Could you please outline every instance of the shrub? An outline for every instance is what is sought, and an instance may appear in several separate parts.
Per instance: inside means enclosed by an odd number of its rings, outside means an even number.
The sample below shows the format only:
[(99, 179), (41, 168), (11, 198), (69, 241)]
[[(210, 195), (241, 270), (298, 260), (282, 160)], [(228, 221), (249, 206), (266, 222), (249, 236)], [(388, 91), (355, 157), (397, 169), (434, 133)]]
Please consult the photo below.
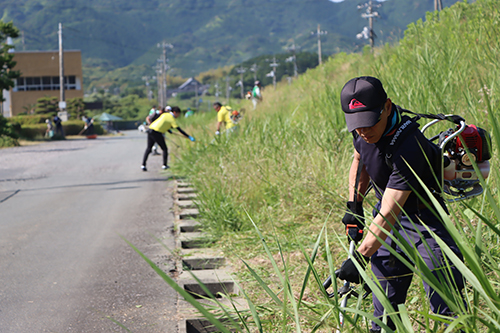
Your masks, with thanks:
[[(19, 136), (25, 139), (30, 140), (35, 140), (39, 138), (44, 137), (47, 127), (45, 123), (41, 124), (28, 124), (20, 127), (19, 132)], [(78, 135), (84, 127), (84, 122), (80, 120), (73, 120), (71, 121), (63, 122), (63, 128), (65, 135)], [(104, 134), (104, 130), (100, 124), (94, 123), (94, 133), (98, 135)]]
[(19, 133), (20, 137), (29, 140), (34, 140), (37, 136), (42, 138), (45, 134), (47, 127), (45, 124), (29, 124), (31, 125), (26, 125), (22, 126)]
[(44, 123), (48, 116), (44, 115), (20, 115), (9, 118), (8, 117), (8, 122), (12, 124), (16, 123), (22, 125), (20, 126), (27, 124), (25, 125), (32, 124), (30, 125)]
[(17, 139), (7, 136), (0, 136), (0, 148), (7, 147), (19, 146), (19, 143)]
[[(83, 121), (79, 120), (69, 120), (71, 121), (62, 122), (65, 135), (78, 135), (83, 128), (84, 128), (85, 124)], [(100, 135), (104, 134), (104, 130), (101, 124), (95, 123), (94, 124), (94, 130), (95, 134)]]

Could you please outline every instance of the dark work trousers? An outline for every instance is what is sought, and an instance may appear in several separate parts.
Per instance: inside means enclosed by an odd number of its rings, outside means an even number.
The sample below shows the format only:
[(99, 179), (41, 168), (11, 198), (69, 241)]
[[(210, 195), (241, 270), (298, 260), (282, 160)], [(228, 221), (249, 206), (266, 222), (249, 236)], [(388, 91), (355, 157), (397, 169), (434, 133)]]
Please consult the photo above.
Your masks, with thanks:
[(144, 154), (143, 161), (142, 165), (146, 166), (146, 163), (149, 155), (155, 142), (159, 145), (162, 150), (163, 154), (163, 165), (167, 165), (168, 157), (168, 149), (166, 145), (165, 140), (162, 133), (149, 129), (148, 132), (147, 142), (147, 146), (146, 150)]
[[(401, 235), (413, 249), (417, 250), (423, 261), (444, 287), (448, 289), (453, 288), (461, 291), (464, 286), (463, 277), (456, 267), (451, 267), (451, 276), (445, 269), (439, 269), (447, 264), (443, 252), (435, 240), (420, 222), (413, 226), (409, 218), (405, 216), (400, 219), (402, 227), (399, 231)], [(372, 257), (372, 270), (380, 283), (395, 311), (398, 311), (398, 304), (404, 304), (414, 274), (406, 265), (390, 254), (389, 250), (385, 247), (381, 247)], [(424, 221), (431, 221), (428, 225), (450, 248), (459, 258), (463, 258), (456, 244), (443, 225), (433, 216), (429, 209), (424, 209), (419, 217)], [(430, 302), (431, 310), (435, 313), (446, 315), (453, 315), (451, 310), (441, 297), (423, 280), (425, 290)], [(374, 316), (382, 319), (384, 312), (384, 307), (373, 293)], [(395, 329), (394, 323), (388, 318), (388, 325), (391, 329)], [(381, 328), (372, 321), (372, 328), (376, 330)], [(393, 241), (388, 237), (386, 241), (390, 247)], [(394, 247), (398, 253), (403, 254), (398, 246)], [(415, 222), (419, 220), (412, 217)], [(419, 230), (422, 236), (416, 231)]]

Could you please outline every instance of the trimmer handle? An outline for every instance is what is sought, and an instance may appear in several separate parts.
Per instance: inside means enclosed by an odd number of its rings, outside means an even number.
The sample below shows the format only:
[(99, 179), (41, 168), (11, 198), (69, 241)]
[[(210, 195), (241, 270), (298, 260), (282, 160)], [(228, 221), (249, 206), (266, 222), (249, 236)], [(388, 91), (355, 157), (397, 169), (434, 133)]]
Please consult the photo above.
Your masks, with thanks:
[[(332, 276), (330, 276), (323, 282), (323, 286), (325, 290), (329, 288), (331, 286), (332, 282)], [(335, 271), (335, 276), (338, 276), (339, 272), (340, 274), (340, 269), (339, 269)]]

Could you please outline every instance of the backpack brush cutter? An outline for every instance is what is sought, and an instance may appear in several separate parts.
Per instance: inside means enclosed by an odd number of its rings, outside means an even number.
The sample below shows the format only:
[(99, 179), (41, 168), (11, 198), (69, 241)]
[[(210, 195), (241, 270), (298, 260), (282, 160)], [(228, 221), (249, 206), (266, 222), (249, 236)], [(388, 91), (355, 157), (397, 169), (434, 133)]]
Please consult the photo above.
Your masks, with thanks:
[[(462, 200), (481, 195), (484, 191), (481, 185), (477, 172), (473, 165), (473, 161), (477, 164), (477, 169), (481, 174), (482, 178), (485, 179), (489, 176), (490, 169), (490, 165), (489, 161), (492, 157), (491, 138), (487, 131), (474, 125), (466, 125), (463, 118), (455, 116), (443, 116), (448, 120), (453, 121), (457, 126), (440, 133), (429, 140), (439, 139), (438, 145), (442, 152), (443, 157), (442, 178), (442, 186), (445, 193), (450, 197), (446, 199), (450, 202)], [(422, 127), (422, 132), (443, 119), (436, 119)]]

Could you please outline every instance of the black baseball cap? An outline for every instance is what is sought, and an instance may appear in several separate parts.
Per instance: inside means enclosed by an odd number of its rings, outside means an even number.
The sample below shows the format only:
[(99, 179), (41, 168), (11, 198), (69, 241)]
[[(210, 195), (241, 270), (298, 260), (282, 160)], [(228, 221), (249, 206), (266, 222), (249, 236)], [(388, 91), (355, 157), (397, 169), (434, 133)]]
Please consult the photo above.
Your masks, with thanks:
[(381, 113), (387, 99), (387, 95), (380, 81), (376, 78), (368, 76), (364, 76), (351, 79), (346, 83), (341, 92), (341, 105), (345, 115), (348, 131), (351, 132), (358, 128), (365, 127), (372, 127), (379, 121)]

